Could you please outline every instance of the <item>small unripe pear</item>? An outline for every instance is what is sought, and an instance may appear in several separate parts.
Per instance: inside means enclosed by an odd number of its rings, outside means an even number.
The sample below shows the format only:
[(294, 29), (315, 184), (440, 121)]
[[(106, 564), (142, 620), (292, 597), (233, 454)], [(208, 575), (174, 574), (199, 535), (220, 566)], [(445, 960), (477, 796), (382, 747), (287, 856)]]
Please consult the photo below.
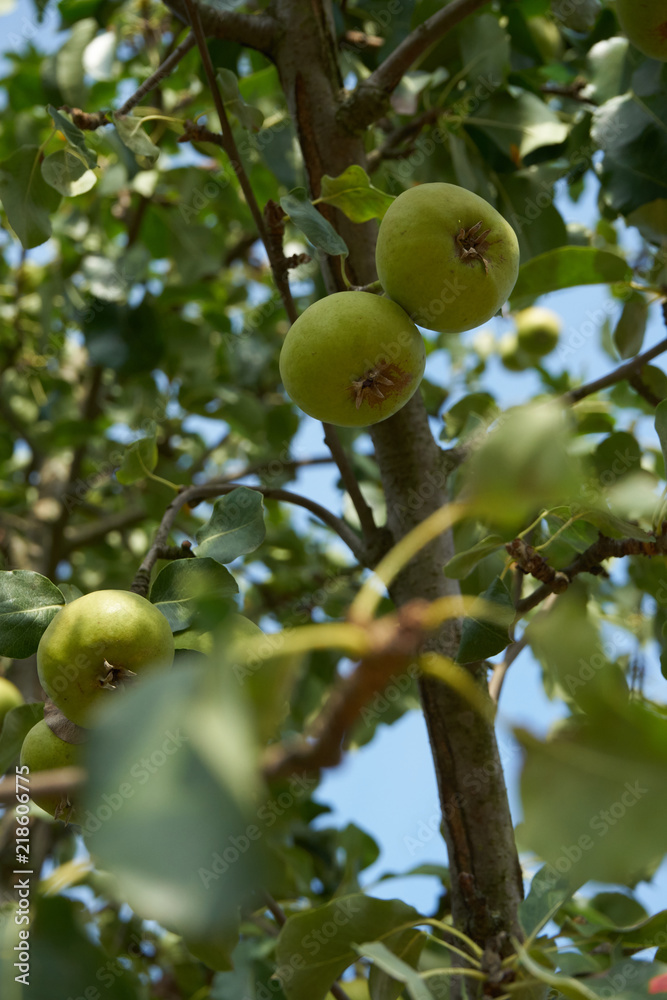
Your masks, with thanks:
[(631, 43), (645, 55), (661, 61), (667, 61), (667, 3), (663, 0), (616, 0), (616, 15), (623, 31)]

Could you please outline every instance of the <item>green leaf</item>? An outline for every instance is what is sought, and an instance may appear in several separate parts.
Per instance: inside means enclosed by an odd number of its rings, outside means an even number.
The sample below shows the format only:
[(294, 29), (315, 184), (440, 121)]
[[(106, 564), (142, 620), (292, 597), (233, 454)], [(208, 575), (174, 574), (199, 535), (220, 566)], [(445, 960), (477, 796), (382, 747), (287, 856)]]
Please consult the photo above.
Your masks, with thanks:
[[(377, 967), (399, 983), (405, 984), (408, 993), (413, 1000), (433, 1000), (433, 995), (420, 975), (409, 965), (395, 955), (382, 942), (369, 942), (354, 947), (357, 954), (372, 961)], [(374, 995), (373, 1000), (377, 1000)]]
[(605, 202), (616, 212), (627, 214), (650, 202), (667, 197), (667, 180), (665, 176), (664, 165), (667, 154), (667, 102), (662, 89), (654, 96), (640, 96), (634, 91), (611, 99), (595, 110), (591, 130), (591, 138), (605, 153), (600, 169)]
[(638, 354), (642, 348), (649, 312), (646, 300), (641, 294), (635, 293), (627, 300), (613, 334), (613, 340), (621, 359), (628, 359)]
[(482, 105), (476, 113), (465, 120), (466, 127), (482, 130), (510, 160), (516, 162), (517, 154), (522, 159), (541, 147), (556, 145), (564, 142), (568, 135), (569, 128), (546, 103), (534, 94), (514, 88), (513, 95), (505, 91), (496, 91), (490, 99)]
[(510, 593), (500, 577), (496, 577), (490, 586), (480, 597), (485, 604), (498, 605), (498, 614), (490, 621), (487, 612), (480, 603), (480, 612), (476, 616), (474, 604), (469, 616), (463, 620), (460, 644), (456, 659), (458, 663), (463, 664), (485, 659), (502, 651), (510, 641), (508, 630), (515, 617), (515, 612)]
[(120, 895), (142, 916), (157, 918), (178, 932), (194, 939), (209, 938), (220, 929), (235, 923), (238, 905), (265, 874), (261, 791), (249, 719), (237, 680), (218, 664), (186, 662), (134, 686), (97, 721), (86, 750), (89, 777), (82, 806), (82, 830), (92, 854), (118, 880)]
[[(104, 996), (105, 1000), (137, 1000), (140, 988), (137, 975), (130, 963), (121, 965), (116, 957), (111, 961), (108, 953), (91, 940), (92, 934), (87, 932), (85, 920), (82, 925), (79, 902), (60, 896), (39, 896), (35, 893), (35, 914), (30, 926), (30, 981), (29, 992), (36, 998), (54, 997), (58, 992), (63, 997), (85, 997), (86, 990), (91, 995)], [(92, 984), (104, 985), (104, 993)], [(76, 962), (71, 961), (72, 953), (77, 955)], [(132, 941), (132, 936), (128, 934), (127, 943)], [(132, 942), (137, 951), (137, 942)], [(56, 994), (54, 983), (58, 984)], [(91, 994), (91, 986), (95, 993)]]
[[(411, 928), (387, 939), (387, 951), (409, 967), (415, 969), (427, 940), (425, 933)], [(403, 989), (403, 982), (395, 977), (390, 970), (383, 968), (380, 963), (374, 963), (371, 967), (369, 975), (369, 990), (372, 1000), (397, 1000)]]
[(468, 550), (458, 553), (447, 562), (444, 568), (445, 576), (454, 579), (464, 579), (483, 558), (501, 548), (504, 544), (503, 539), (497, 535), (489, 535), (479, 541)]
[(77, 150), (86, 163), (88, 167), (93, 168), (97, 165), (97, 154), (86, 145), (84, 132), (60, 112), (51, 105), (47, 105), (47, 110), (53, 119), (54, 125), (58, 130), (62, 132), (72, 148)]
[(24, 248), (29, 249), (44, 243), (51, 235), (51, 226), (50, 217), (60, 205), (60, 195), (43, 179), (39, 166), (40, 149), (35, 146), (22, 146), (5, 160), (0, 162), (0, 196), (8, 221)]
[(295, 188), (287, 196), (283, 196), (280, 200), (281, 206), (290, 218), (294, 225), (301, 230), (313, 246), (333, 256), (343, 255), (347, 256), (349, 252), (345, 243), (333, 227), (317, 210), (310, 201), (305, 188)]
[(543, 742), (522, 729), (515, 732), (526, 754), (520, 785), (523, 807), (522, 843), (543, 858), (552, 873), (572, 874), (583, 882), (589, 879), (627, 885), (647, 876), (665, 853), (664, 829), (667, 822), (667, 721), (633, 702), (621, 711), (609, 710), (560, 729), (555, 737)]
[(43, 160), (41, 166), (41, 172), (45, 181), (62, 195), (67, 196), (76, 196), (87, 192), (97, 183), (97, 176), (76, 153), (67, 148), (52, 153)]
[[(419, 921), (419, 914), (413, 908), (398, 900), (381, 900), (359, 894), (336, 898), (327, 904), (290, 916), (281, 930), (276, 946), (276, 956), (279, 969), (288, 969), (290, 974), (281, 976), (283, 991), (287, 1000), (324, 1000), (332, 984), (359, 956), (354, 945), (360, 941), (377, 941), (387, 937), (403, 924), (416, 925)], [(291, 958), (298, 953), (302, 959), (298, 966), (292, 965)], [(327, 932), (330, 927), (336, 927), (336, 933)]]
[(626, 261), (615, 253), (590, 247), (570, 246), (552, 250), (531, 259), (520, 268), (518, 279), (511, 296), (512, 309), (519, 308), (524, 304), (529, 304), (535, 297), (565, 288), (595, 284), (609, 284), (631, 280), (632, 271)]
[(126, 449), (121, 466), (116, 471), (116, 479), (123, 485), (130, 485), (145, 478), (147, 473), (153, 471), (157, 465), (158, 457), (157, 446), (155, 437), (147, 437), (133, 443)]
[(19, 706), (10, 710), (5, 716), (3, 725), (0, 729), (0, 774), (5, 774), (14, 762), (18, 759), (23, 741), (29, 730), (43, 718), (44, 704), (39, 702)]
[(237, 118), (242, 127), (255, 133), (260, 130), (264, 121), (264, 116), (260, 109), (246, 104), (240, 92), (237, 76), (229, 69), (222, 68), (217, 70), (217, 76), (226, 110)]
[(263, 498), (259, 492), (245, 487), (239, 487), (227, 495), (216, 500), (211, 518), (196, 534), (198, 558), (209, 556), (221, 563), (228, 563), (240, 556), (253, 551), (264, 541), (265, 529), (263, 514)]
[(666, 469), (667, 467), (667, 400), (663, 400), (656, 408), (655, 419), (655, 427), (657, 435), (659, 439), (661, 449)]
[(579, 886), (573, 873), (568, 877), (559, 874), (553, 870), (549, 871), (547, 866), (543, 866), (533, 877), (528, 895), (519, 906), (519, 920), (526, 934), (531, 937), (536, 935), (561, 907), (564, 902), (570, 898)]
[(160, 152), (142, 128), (143, 119), (129, 115), (125, 116), (114, 113), (113, 120), (122, 143), (135, 154), (138, 165), (143, 168), (148, 169), (156, 163)]
[(355, 223), (361, 223), (374, 218), (382, 218), (395, 198), (373, 186), (367, 174), (361, 166), (353, 164), (335, 178), (325, 174), (321, 181), (321, 193), (318, 201), (332, 205), (340, 210)]
[(176, 560), (168, 564), (156, 577), (150, 592), (150, 599), (166, 617), (173, 632), (177, 632), (187, 628), (192, 624), (197, 614), (200, 598), (205, 597), (219, 601), (224, 601), (238, 593), (238, 585), (228, 570), (213, 559), (200, 557)]
[(0, 572), (0, 655), (16, 658), (25, 658), (35, 653), (42, 635), (51, 620), (64, 604), (65, 600), (60, 590), (45, 577), (35, 572), (22, 570)]

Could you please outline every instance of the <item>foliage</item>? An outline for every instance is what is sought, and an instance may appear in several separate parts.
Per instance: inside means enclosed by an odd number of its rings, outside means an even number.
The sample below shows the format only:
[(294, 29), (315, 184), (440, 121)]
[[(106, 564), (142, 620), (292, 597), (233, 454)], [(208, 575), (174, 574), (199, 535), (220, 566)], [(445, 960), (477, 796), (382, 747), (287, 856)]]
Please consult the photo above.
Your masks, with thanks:
[[(422, 50), (363, 133), (366, 161), (335, 169), (337, 150), (321, 150), (321, 191), (310, 197), (307, 174), (317, 150), (301, 144), (276, 65), (260, 51), (226, 37), (208, 43), (221, 98), (217, 110), (196, 44), (130, 109), (122, 104), (186, 36), (179, 5), (35, 0), (24, 37), (12, 37), (0, 86), (5, 106), (0, 131), (0, 508), (0, 657), (31, 703), (9, 711), (0, 734), (0, 765), (12, 787), (22, 739), (43, 714), (32, 660), (44, 628), (66, 602), (98, 589), (143, 589), (176, 633), (177, 661), (169, 675), (147, 679), (100, 719), (85, 746), (84, 823), (67, 827), (31, 807), (30, 997), (71, 997), (313, 1000), (344, 990), (351, 1000), (458, 996), (456, 982), (491, 996), (641, 997), (666, 990), (667, 912), (649, 915), (631, 891), (654, 873), (664, 854), (666, 711), (642, 682), (644, 665), (659, 658), (667, 678), (666, 544), (667, 377), (639, 353), (666, 286), (667, 64), (646, 58), (620, 34), (612, 3), (582, 2), (573, 16), (560, 1), (504, 0), (481, 6)], [(281, 390), (277, 358), (291, 319), (258, 236), (251, 204), (223, 144), (222, 107), (274, 247), (278, 243), (298, 312), (325, 295), (322, 260), (350, 281), (348, 234), (373, 225), (411, 184), (438, 180), (462, 186), (491, 202), (518, 233), (522, 266), (505, 315), (566, 288), (605, 287), (606, 308), (562, 334), (558, 348), (532, 368), (533, 402), (503, 410), (495, 388), (500, 342), (485, 330), (461, 339), (424, 330), (428, 360), (421, 393), (443, 448), (454, 506), (392, 548), (364, 549), (364, 518), (387, 516), (381, 471), (363, 428), (342, 431), (341, 516), (284, 489), (332, 460), (313, 421), (304, 421)], [(489, 716), (487, 691), (471, 679), (492, 670), (491, 691), (525, 647), (532, 649), (548, 697), (559, 703), (565, 718), (547, 735), (521, 730), (523, 819), (516, 836), (526, 862), (541, 861), (500, 964), (452, 920), (449, 872), (438, 869), (444, 894), (432, 914), (365, 893), (365, 872), (379, 857), (374, 840), (357, 826), (329, 827), (317, 791), (320, 770), (414, 707), (420, 669), (440, 676), (473, 713)], [(434, 0), (332, 3), (343, 104), (410, 32), (441, 8)], [(464, 602), (421, 604), (403, 619), (367, 577), (372, 564), (385, 584), (451, 525), (456, 549), (442, 575), (459, 582)], [(14, 967), (20, 935), (14, 814), (7, 808), (1, 823), (0, 972), (3, 999), (23, 996)], [(577, 349), (594, 338), (613, 368), (631, 362), (604, 385), (581, 387)], [(457, 660), (420, 658), (421, 642), (443, 623), (465, 616)], [(344, 655), (366, 672), (365, 705), (337, 731), (334, 705), (351, 691)], [(577, 205), (591, 187), (598, 192), (595, 227), (566, 225), (558, 207), (566, 197)], [(264, 16), (272, 4), (201, 4), (220, 15)], [(49, 19), (64, 31), (46, 48), (39, 24)], [(446, 386), (428, 361), (445, 352), (450, 366)], [(421, 511), (427, 494), (405, 494), (405, 509)]]

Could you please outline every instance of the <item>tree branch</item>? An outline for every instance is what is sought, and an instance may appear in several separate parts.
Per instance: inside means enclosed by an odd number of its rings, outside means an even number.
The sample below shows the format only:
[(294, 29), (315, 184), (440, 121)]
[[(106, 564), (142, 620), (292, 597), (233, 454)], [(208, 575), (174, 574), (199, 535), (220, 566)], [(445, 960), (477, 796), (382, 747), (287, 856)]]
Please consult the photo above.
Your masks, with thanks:
[[(197, 4), (202, 26), (206, 35), (237, 43), (245, 47), (252, 48), (270, 57), (275, 39), (277, 26), (275, 21), (268, 13), (248, 14), (217, 8), (207, 3)], [(192, 24), (186, 0), (168, 0), (166, 5), (183, 23)]]
[(339, 121), (350, 131), (362, 130), (374, 122), (384, 112), (390, 96), (404, 75), (419, 57), (455, 26), (475, 11), (486, 4), (489, 0), (453, 0), (447, 6), (431, 16), (406, 37), (369, 77), (360, 84), (343, 105), (339, 113)]
[(371, 508), (365, 500), (336, 430), (331, 424), (323, 423), (325, 441), (339, 470), (344, 485), (350, 497), (358, 516), (364, 536), (371, 539), (377, 530)]
[(281, 296), (290, 323), (294, 322), (298, 316), (292, 296), (281, 247), (279, 254), (268, 230), (240, 156), (228, 118), (210, 55), (208, 51), (202, 19), (202, 8), (192, 0), (184, 0), (185, 5), (201, 57), (210, 90), (219, 119), (222, 132), (220, 144), (225, 151), (238, 180), (267, 254), (278, 290)]
[(571, 390), (563, 395), (562, 399), (565, 404), (573, 404), (590, 395), (626, 379), (638, 371), (651, 360), (667, 350), (667, 339), (663, 339), (652, 348), (632, 359), (606, 375), (576, 389)]
[[(86, 774), (82, 768), (76, 767), (58, 768), (30, 774), (29, 789), (21, 789), (28, 792), (33, 799), (37, 795), (62, 794), (74, 791), (83, 784)], [(16, 776), (12, 775), (0, 781), (0, 804), (11, 804), (16, 802), (17, 788)]]
[(195, 35), (191, 32), (162, 63), (155, 72), (150, 75), (131, 97), (130, 96), (116, 113), (120, 115), (127, 115), (140, 101), (166, 78), (185, 55), (196, 45)]
[[(191, 486), (180, 491), (172, 500), (166, 510), (151, 547), (140, 565), (130, 590), (143, 596), (148, 593), (152, 569), (160, 557), (159, 553), (166, 548), (167, 539), (180, 510), (186, 504), (192, 505), (202, 500), (227, 494), (245, 484), (231, 482), (213, 482), (206, 484)], [(364, 563), (366, 556), (364, 546), (357, 534), (340, 518), (318, 503), (300, 495), (282, 489), (259, 486), (245, 486), (260, 493), (266, 498), (289, 503), (302, 507), (312, 513), (333, 530), (345, 543), (359, 561)]]
[(620, 558), (631, 555), (640, 555), (650, 557), (667, 554), (667, 533), (663, 533), (655, 538), (646, 540), (629, 538), (613, 539), (600, 534), (597, 540), (562, 570), (554, 570), (542, 555), (518, 538), (505, 547), (521, 569), (542, 581), (542, 586), (516, 604), (517, 614), (522, 615), (540, 603), (551, 594), (563, 593), (578, 574), (586, 572), (596, 575), (606, 574), (601, 562), (610, 558)]

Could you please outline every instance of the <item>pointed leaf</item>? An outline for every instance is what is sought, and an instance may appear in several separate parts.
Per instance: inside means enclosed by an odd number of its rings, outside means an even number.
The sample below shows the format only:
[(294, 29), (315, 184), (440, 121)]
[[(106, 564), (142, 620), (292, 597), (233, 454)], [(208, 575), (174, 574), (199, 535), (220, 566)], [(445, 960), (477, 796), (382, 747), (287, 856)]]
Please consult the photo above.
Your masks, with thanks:
[(200, 598), (205, 597), (224, 601), (238, 593), (238, 585), (227, 569), (211, 558), (186, 558), (169, 563), (156, 577), (150, 593), (150, 599), (166, 617), (173, 632), (178, 632), (189, 627), (196, 617)]
[(50, 217), (59, 206), (61, 197), (42, 177), (39, 161), (40, 151), (37, 146), (22, 146), (5, 160), (0, 162), (0, 196), (8, 221), (24, 248), (29, 249), (44, 243), (51, 235), (51, 226)]
[(66, 148), (52, 153), (43, 160), (41, 166), (41, 173), (46, 182), (63, 196), (76, 196), (87, 192), (97, 183), (97, 176), (76, 153), (70, 149)]
[(529, 304), (537, 296), (565, 288), (595, 284), (609, 284), (631, 280), (632, 270), (623, 258), (612, 252), (589, 247), (569, 246), (552, 250), (531, 259), (520, 268), (518, 279), (511, 296), (512, 309), (520, 308), (523, 303)]
[(412, 1000), (433, 1000), (433, 995), (424, 981), (412, 967), (392, 953), (382, 942), (368, 942), (355, 947), (355, 951), (362, 957), (368, 958), (380, 969), (399, 983), (405, 984), (408, 993)]
[(444, 568), (445, 576), (454, 579), (464, 579), (483, 558), (501, 548), (504, 543), (502, 538), (497, 535), (489, 535), (479, 541), (468, 550), (458, 553), (447, 562)]
[(227, 563), (256, 549), (265, 538), (265, 528), (263, 516), (263, 498), (259, 492), (245, 487), (239, 487), (227, 495), (216, 500), (212, 517), (196, 534), (198, 544), (197, 557), (209, 556), (221, 563)]
[(119, 136), (123, 144), (135, 154), (139, 166), (147, 169), (155, 164), (159, 156), (159, 149), (154, 144), (143, 129), (142, 124), (143, 119), (129, 115), (124, 117), (114, 112), (113, 119)]
[[(348, 966), (357, 960), (358, 954), (354, 947), (357, 942), (376, 941), (387, 936), (404, 924), (418, 925), (420, 915), (413, 908), (398, 900), (381, 900), (359, 894), (336, 898), (327, 904), (290, 916), (281, 931), (276, 946), (277, 967), (289, 970), (289, 976), (282, 977), (282, 987), (287, 1000), (324, 1000), (332, 984)], [(294, 954), (300, 955), (302, 960), (298, 966), (290, 964)], [(336, 933), (328, 933), (330, 927), (336, 927)]]
[(0, 655), (16, 658), (25, 658), (35, 653), (42, 635), (51, 620), (64, 604), (65, 600), (60, 590), (45, 577), (35, 572), (22, 570), (0, 572)]
[(217, 70), (217, 78), (225, 105), (228, 112), (234, 114), (243, 128), (255, 132), (260, 130), (264, 121), (264, 116), (260, 109), (246, 104), (240, 92), (237, 77), (230, 69), (221, 68)]
[(357, 164), (353, 164), (335, 178), (325, 174), (322, 178), (319, 202), (330, 204), (337, 208), (355, 223), (361, 223), (374, 218), (382, 218), (395, 198), (373, 186), (368, 176), (362, 167)]
[(280, 199), (281, 206), (293, 222), (304, 234), (313, 246), (333, 256), (341, 255), (347, 256), (349, 252), (345, 243), (333, 227), (312, 204), (304, 188), (296, 188)]
[(86, 145), (84, 132), (60, 112), (51, 105), (47, 105), (47, 109), (53, 120), (55, 127), (65, 136), (71, 147), (77, 150), (90, 168), (94, 168), (97, 163), (97, 154)]
[(544, 865), (533, 877), (528, 895), (519, 907), (519, 919), (524, 930), (529, 937), (534, 937), (541, 929), (573, 894), (579, 886), (573, 873), (567, 877)]
[(153, 471), (157, 465), (158, 457), (156, 439), (153, 437), (141, 439), (133, 443), (126, 449), (121, 466), (116, 471), (116, 478), (122, 485), (129, 485), (145, 478), (147, 473)]
[(515, 612), (510, 593), (501, 578), (497, 576), (488, 589), (480, 596), (486, 604), (498, 605), (498, 616), (492, 621), (488, 620), (488, 612), (481, 612), (479, 616), (475, 616), (474, 605), (469, 617), (465, 617), (462, 628), (461, 639), (456, 662), (463, 664), (485, 659), (502, 651), (510, 641), (508, 630), (514, 619)]
[(655, 427), (659, 440), (665, 464), (665, 468), (667, 468), (667, 400), (663, 400), (656, 408), (655, 423)]
[(642, 347), (649, 313), (647, 301), (642, 295), (637, 293), (628, 299), (624, 306), (619, 320), (614, 331), (613, 340), (621, 359), (628, 359), (638, 354)]

